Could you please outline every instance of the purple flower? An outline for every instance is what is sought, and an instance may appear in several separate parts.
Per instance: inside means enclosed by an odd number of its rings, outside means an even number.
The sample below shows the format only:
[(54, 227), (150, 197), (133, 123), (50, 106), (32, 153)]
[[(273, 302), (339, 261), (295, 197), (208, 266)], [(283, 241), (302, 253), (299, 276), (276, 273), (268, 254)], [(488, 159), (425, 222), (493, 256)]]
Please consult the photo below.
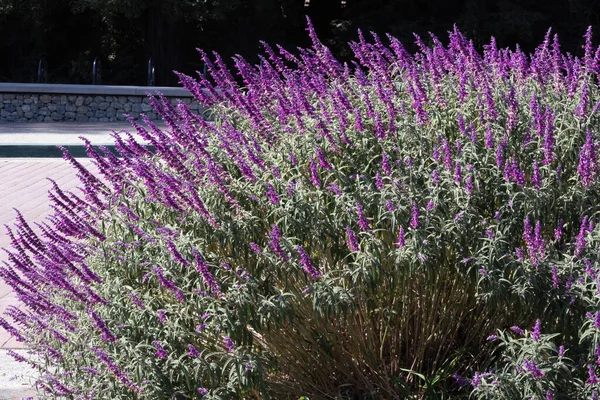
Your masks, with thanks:
[(393, 202), (390, 200), (386, 200), (386, 208), (388, 212), (393, 213), (395, 211), (395, 207)]
[(588, 364), (588, 379), (586, 382), (587, 385), (592, 386), (599, 385), (600, 381), (596, 375), (594, 368), (592, 364)]
[(223, 344), (227, 351), (229, 353), (233, 352), (235, 348), (235, 346), (233, 342), (230, 337), (226, 336), (224, 336), (223, 339)]
[(552, 390), (548, 389), (546, 392), (545, 400), (554, 400), (554, 394)]
[(537, 342), (540, 340), (541, 334), (541, 323), (540, 319), (537, 319), (535, 324), (533, 328), (532, 329), (532, 339)]
[(429, 200), (425, 208), (426, 212), (431, 212), (435, 207), (435, 202), (434, 204), (433, 200)]
[(206, 395), (210, 392), (208, 390), (202, 387), (198, 387), (200, 388), (197, 388), (197, 392), (202, 396)]
[(196, 268), (203, 278), (203, 282), (212, 294), (219, 296), (221, 293), (220, 287), (214, 275), (210, 272), (208, 264), (204, 261), (199, 252), (195, 249), (193, 249), (193, 252), (196, 264)]
[(406, 245), (405, 238), (405, 232), (403, 227), (401, 226), (399, 229), (397, 244), (398, 248), (402, 248)]
[(432, 175), (432, 182), (434, 185), (438, 185), (440, 184), (440, 180), (439, 173), (437, 170), (433, 170)]
[(512, 326), (510, 329), (514, 332), (522, 336), (523, 334), (524, 336), (524, 330), (517, 326)]
[(473, 179), (472, 175), (468, 175), (465, 181), (465, 191), (469, 197), (472, 193), (474, 189)]
[(471, 381), (471, 386), (472, 384), (473, 388), (476, 388), (481, 385), (482, 381), (481, 377), (484, 376), (476, 372)]
[(329, 190), (338, 196), (342, 196), (342, 192), (339, 187), (336, 183), (332, 183), (326, 187)]
[(381, 174), (378, 172), (377, 171), (375, 178), (375, 185), (378, 190), (382, 190), (384, 186), (383, 180)]
[(523, 362), (523, 366), (525, 370), (526, 371), (530, 373), (534, 379), (538, 379), (542, 378), (545, 374), (542, 370), (540, 370), (535, 361), (525, 359)]
[(368, 232), (370, 229), (368, 221), (364, 214), (363, 209), (361, 204), (357, 201), (355, 204), (356, 210), (358, 217), (358, 224), (360, 228), (364, 231)]
[(493, 148), (495, 144), (492, 130), (491, 125), (488, 123), (486, 127), (485, 146), (487, 148)]
[(94, 324), (101, 332), (101, 338), (105, 341), (116, 342), (117, 338), (110, 330), (106, 325), (104, 320), (94, 311), (92, 309), (88, 309), (88, 313), (93, 318)]
[(559, 241), (562, 237), (563, 231), (563, 226), (564, 222), (562, 218), (560, 218), (558, 222), (558, 224), (555, 230), (554, 231), (554, 237), (555, 241)]
[(297, 166), (297, 161), (294, 154), (291, 152), (289, 152), (288, 155), (290, 162), (292, 165), (293, 166)]
[(561, 358), (563, 357), (565, 352), (565, 348), (564, 345), (560, 345), (562, 346), (559, 346), (558, 353), (558, 357)]
[(417, 202), (413, 200), (412, 207), (412, 213), (411, 220), (409, 225), (412, 229), (416, 229), (418, 227), (419, 223), (418, 219), (419, 217), (419, 212)]
[(541, 187), (542, 183), (542, 181), (539, 168), (537, 161), (534, 161), (533, 168), (533, 173), (531, 178), (531, 182), (536, 190), (537, 191), (539, 191)]
[(460, 184), (459, 183), (461, 182), (462, 178), (462, 171), (459, 162), (457, 162), (455, 163), (454, 176), (454, 183)]
[(499, 223), (501, 219), (501, 213), (500, 211), (496, 211), (494, 215), (494, 218), (497, 223)]
[(165, 311), (161, 309), (159, 309), (158, 311), (157, 309), (157, 313), (159, 321), (164, 324), (166, 322), (166, 318)]
[(274, 186), (270, 183), (266, 183), (267, 189), (267, 190), (265, 194), (269, 201), (273, 204), (278, 204), (281, 202), (280, 198), (275, 190)]
[(556, 265), (552, 265), (552, 278), (553, 286), (554, 288), (558, 288), (560, 283), (558, 275), (558, 273)]
[(486, 340), (490, 341), (493, 340), (500, 338), (496, 335), (489, 335)]
[(519, 260), (520, 261), (524, 261), (524, 257), (523, 250), (520, 248), (516, 248), (515, 251), (516, 255)]
[(391, 174), (391, 170), (389, 161), (388, 156), (386, 152), (383, 152), (382, 155), (382, 159), (381, 163), (382, 169), (386, 176), (390, 176)]
[(574, 256), (579, 257), (586, 245), (587, 244), (586, 239), (586, 235), (588, 231), (588, 218), (589, 217), (585, 216), (584, 217), (581, 224), (579, 233), (577, 237), (576, 238), (575, 249)]
[(156, 351), (155, 355), (160, 358), (163, 359), (167, 359), (168, 357), (168, 355), (163, 347), (159, 342), (155, 340), (155, 341), (152, 342), (152, 345), (154, 345), (156, 349)]
[(463, 387), (461, 386), (465, 386), (469, 384), (469, 381), (463, 377), (456, 373), (455, 373), (451, 375), (457, 385)]
[(95, 352), (100, 361), (106, 366), (108, 370), (112, 372), (121, 382), (132, 390), (139, 393), (143, 391), (136, 385), (127, 377), (126, 373), (120, 370), (120, 369), (108, 355), (107, 353), (100, 349), (95, 347), (91, 347), (90, 349)]
[(594, 182), (598, 171), (598, 151), (594, 143), (594, 138), (590, 130), (587, 130), (585, 143), (580, 150), (578, 167), (577, 172), (583, 185), (587, 188)]
[(323, 274), (315, 268), (312, 264), (310, 258), (302, 246), (298, 245), (297, 248), (298, 253), (300, 256), (300, 263), (305, 273), (313, 280), (317, 279), (317, 278)]
[(359, 250), (359, 247), (357, 238), (352, 229), (348, 226), (346, 226), (346, 234), (347, 238), (346, 243), (349, 249), (354, 252)]
[(167, 279), (164, 275), (162, 269), (159, 267), (155, 267), (151, 270), (157, 275), (160, 282), (162, 286), (173, 293), (178, 300), (178, 301), (183, 302), (186, 300), (184, 294), (180, 288), (176, 286), (175, 282)]
[(129, 296), (134, 304), (141, 309), (145, 308), (144, 307), (144, 305), (142, 301), (137, 297), (135, 293), (134, 294), (133, 292), (129, 294)]
[(200, 353), (198, 351), (192, 344), (188, 344), (189, 356), (193, 358), (196, 358), (200, 357)]
[(273, 224), (271, 230), (269, 234), (270, 242), (269, 240), (269, 245), (273, 252), (277, 255), (285, 262), (289, 261), (289, 257), (282, 247), (280, 243), (281, 239), (281, 233), (279, 229), (276, 224)]
[(249, 246), (253, 252), (258, 255), (262, 253), (261, 247), (256, 244), (257, 243), (251, 242), (250, 241)]
[(317, 147), (316, 149), (317, 157), (319, 161), (319, 166), (326, 170), (332, 170), (333, 168), (329, 162), (328, 162), (322, 149)]
[(313, 185), (317, 188), (321, 187), (321, 182), (320, 180), (316, 162), (314, 158), (310, 161), (309, 167), (310, 175), (310, 180)]

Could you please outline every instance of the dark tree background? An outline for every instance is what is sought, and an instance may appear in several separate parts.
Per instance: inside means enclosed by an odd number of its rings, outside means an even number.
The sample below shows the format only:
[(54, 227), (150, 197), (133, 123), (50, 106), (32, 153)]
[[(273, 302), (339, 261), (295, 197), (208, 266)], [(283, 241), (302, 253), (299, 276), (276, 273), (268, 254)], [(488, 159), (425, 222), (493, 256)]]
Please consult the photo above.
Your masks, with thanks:
[(152, 57), (155, 67), (157, 85), (177, 85), (173, 70), (191, 73), (203, 67), (195, 48), (218, 52), (226, 59), (235, 54), (240, 54), (253, 61), (260, 50), (260, 39), (272, 44), (280, 44), (289, 49), (308, 44), (305, 15), (310, 16), (322, 40), (341, 59), (351, 57), (346, 42), (357, 39), (357, 29), (393, 34), (410, 48), (414, 42), (413, 31), (424, 37), (431, 31), (443, 40), (454, 24), (480, 46), (488, 42), (491, 35), (495, 36), (499, 45), (514, 47), (517, 42), (528, 53), (540, 43), (549, 26), (559, 35), (563, 49), (579, 56), (586, 28), (591, 24), (600, 37), (600, 0), (548, 0), (543, 2), (530, 0), (270, 0), (0, 0), (0, 81), (33, 82), (37, 80), (37, 64), (44, 57), (48, 66), (48, 81), (55, 83), (91, 83), (93, 59), (98, 57), (102, 64), (102, 84), (146, 85), (148, 58)]

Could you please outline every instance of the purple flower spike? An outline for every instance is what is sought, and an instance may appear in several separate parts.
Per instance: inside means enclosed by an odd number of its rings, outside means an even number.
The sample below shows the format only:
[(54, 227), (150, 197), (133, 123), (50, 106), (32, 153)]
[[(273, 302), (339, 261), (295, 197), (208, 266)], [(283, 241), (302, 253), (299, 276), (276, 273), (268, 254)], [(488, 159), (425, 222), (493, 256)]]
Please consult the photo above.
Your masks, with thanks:
[(316, 161), (313, 159), (311, 159), (309, 167), (310, 175), (310, 180), (313, 185), (317, 188), (321, 187), (321, 182), (320, 180)]
[(166, 322), (166, 318), (165, 311), (161, 309), (156, 311), (158, 312), (157, 313), (159, 321), (164, 324)]
[(304, 272), (308, 275), (310, 279), (314, 280), (323, 274), (315, 268), (312, 264), (310, 258), (302, 246), (298, 245), (297, 248), (298, 253), (300, 256), (300, 263)]
[(532, 339), (537, 342), (540, 340), (541, 334), (541, 323), (540, 319), (537, 319), (535, 324), (532, 330)]
[(598, 385), (600, 382), (595, 372), (594, 368), (592, 364), (588, 364), (588, 379), (586, 382), (587, 385), (592, 386)]
[(363, 209), (361, 204), (357, 201), (355, 204), (356, 210), (358, 217), (358, 224), (361, 229), (366, 232), (369, 232), (370, 230), (369, 224), (367, 219), (364, 214)]
[(524, 330), (517, 326), (512, 326), (510, 329), (514, 332), (522, 336), (524, 335)]
[(554, 288), (558, 288), (560, 283), (558, 275), (558, 273), (556, 265), (553, 265), (552, 268), (552, 278), (553, 286)]
[(577, 237), (576, 236), (575, 250), (574, 254), (577, 258), (578, 257), (580, 256), (587, 243), (586, 239), (586, 235), (588, 231), (588, 218), (589, 217), (585, 216), (584, 217), (581, 224), (579, 233)]
[(223, 339), (223, 344), (228, 353), (234, 352), (235, 346), (231, 338), (227, 336), (224, 336)]
[(116, 342), (117, 338), (110, 330), (106, 325), (104, 320), (94, 311), (88, 308), (88, 313), (93, 318), (94, 324), (101, 332), (101, 338), (105, 341)]
[(398, 237), (397, 244), (398, 248), (402, 248), (406, 245), (405, 236), (405, 232), (403, 227), (400, 227)]
[(261, 247), (256, 244), (257, 243), (251, 242), (250, 241), (249, 246), (254, 253), (258, 255), (262, 253)]
[(418, 217), (419, 219), (419, 212), (417, 202), (413, 200), (412, 211), (411, 221), (409, 226), (413, 229), (417, 228), (419, 224)]
[(158, 341), (154, 341), (151, 343), (155, 346), (156, 350), (156, 356), (162, 359), (167, 359), (168, 357), (168, 355), (162, 345)]
[(530, 373), (534, 379), (540, 379), (546, 374), (541, 370), (540, 370), (535, 361), (525, 359), (523, 362), (523, 366), (524, 370)]
[(386, 176), (390, 176), (391, 174), (391, 170), (388, 156), (386, 152), (384, 152), (382, 153), (382, 157), (381, 166), (383, 171)]
[(539, 191), (542, 185), (542, 180), (539, 168), (537, 161), (534, 161), (533, 168), (533, 173), (531, 178), (531, 182), (533, 185), (536, 191)]
[(590, 130), (587, 130), (585, 143), (582, 147), (579, 154), (579, 162), (577, 172), (582, 183), (586, 188), (593, 184), (596, 179), (598, 171), (598, 150), (594, 143), (594, 138)]
[(272, 224), (272, 229), (269, 234), (270, 242), (269, 240), (269, 245), (275, 254), (277, 255), (285, 262), (289, 261), (289, 256), (284, 250), (281, 245), (281, 233), (279, 229), (276, 224)]
[(270, 203), (275, 204), (279, 204), (281, 201), (273, 185), (269, 183), (266, 184), (267, 187), (266, 196), (270, 202)]
[(558, 222), (558, 224), (554, 232), (554, 239), (555, 241), (559, 241), (562, 237), (563, 231), (563, 226), (564, 222), (562, 218), (560, 218)]
[(209, 266), (204, 260), (200, 254), (196, 249), (193, 249), (193, 252), (196, 264), (196, 268), (203, 278), (203, 282), (212, 294), (219, 296), (221, 293), (220, 287), (215, 277), (210, 271)]
[(346, 226), (346, 231), (347, 239), (346, 243), (349, 249), (354, 252), (359, 250), (359, 247), (358, 240), (353, 230), (348, 226)]
[(189, 356), (193, 358), (198, 358), (200, 357), (200, 353), (198, 351), (192, 344), (188, 344)]

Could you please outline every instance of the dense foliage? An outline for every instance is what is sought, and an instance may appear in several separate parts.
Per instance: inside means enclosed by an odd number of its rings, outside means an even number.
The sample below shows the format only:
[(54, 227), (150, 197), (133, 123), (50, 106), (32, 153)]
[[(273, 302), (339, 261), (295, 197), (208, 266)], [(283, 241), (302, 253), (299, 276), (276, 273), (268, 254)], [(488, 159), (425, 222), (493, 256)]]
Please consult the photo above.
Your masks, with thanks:
[(491, 34), (495, 36), (500, 47), (519, 45), (527, 54), (534, 49), (549, 26), (559, 34), (564, 51), (577, 55), (581, 54), (583, 43), (579, 34), (589, 26), (600, 28), (597, 0), (545, 1), (488, 0), (484, 1), (440, 0), (417, 1), (413, 0), (256, 0), (252, 1), (194, 0), (0, 0), (0, 50), (4, 56), (0, 58), (0, 81), (35, 82), (39, 59), (44, 56), (48, 65), (48, 80), (52, 83), (91, 83), (92, 63), (95, 57), (102, 59), (102, 80), (104, 84), (145, 85), (148, 59), (152, 56), (156, 69), (156, 85), (166, 86), (178, 84), (172, 72), (176, 70), (191, 74), (204, 68), (193, 49), (216, 50), (227, 60), (237, 53), (255, 63), (259, 40), (282, 45), (289, 49), (308, 45), (305, 33), (304, 16), (309, 15), (320, 33), (320, 37), (337, 58), (347, 60), (353, 56), (345, 44), (354, 38), (356, 30), (387, 32), (400, 39), (413, 52), (412, 32), (425, 36), (429, 31), (443, 38), (455, 23), (473, 39), (478, 51)]
[(308, 25), (312, 46), (295, 54), (267, 46), (258, 66), (235, 57), (236, 72), (228, 70), (219, 56), (200, 53), (210, 72), (211, 79), (178, 74), (182, 84), (211, 112), (211, 123), (194, 114), (183, 104), (172, 106), (158, 94), (152, 102), (168, 126), (163, 131), (148, 121), (132, 126), (155, 149), (153, 153), (126, 134), (114, 135), (120, 157), (85, 143), (102, 176), (94, 176), (65, 151), (65, 156), (79, 171), (84, 195), (64, 192), (56, 185), (50, 194), (56, 213), (35, 232), (20, 215), (11, 234), (10, 263), (0, 269), (1, 277), (14, 289), (25, 308), (11, 308), (0, 324), (29, 346), (35, 356), (28, 360), (40, 370), (39, 387), (51, 397), (130, 399), (193, 398), (448, 398), (597, 398), (600, 351), (600, 307), (598, 157), (600, 48), (593, 49), (591, 29), (586, 32), (583, 59), (561, 53), (557, 36), (550, 33), (530, 57), (517, 50), (499, 49), (493, 39), (482, 54), (455, 28), (446, 47), (432, 35), (430, 48), (417, 36), (419, 51), (413, 56), (391, 35), (387, 47), (376, 34), (350, 44), (356, 60), (352, 65), (339, 62)]

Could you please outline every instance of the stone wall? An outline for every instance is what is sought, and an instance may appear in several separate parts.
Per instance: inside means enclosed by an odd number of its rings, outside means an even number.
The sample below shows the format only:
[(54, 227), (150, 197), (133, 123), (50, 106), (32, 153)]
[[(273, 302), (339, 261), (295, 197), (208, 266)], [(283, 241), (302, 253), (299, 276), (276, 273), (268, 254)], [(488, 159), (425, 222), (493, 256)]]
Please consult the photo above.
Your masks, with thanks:
[(176, 105), (179, 99), (185, 103), (194, 111), (200, 111), (198, 103), (188, 92), (180, 88), (123, 87), (113, 86), (27, 84), (16, 84), (0, 83), (0, 122), (46, 122), (65, 121), (88, 122), (109, 122), (126, 120), (123, 114), (128, 114), (138, 120), (141, 113), (145, 113), (151, 120), (159, 120), (160, 116), (156, 115), (149, 103), (149, 99), (145, 92), (153, 92), (157, 90), (170, 100), (171, 104)]
[[(66, 121), (89, 122), (102, 122), (123, 121), (127, 119), (122, 114), (128, 114), (138, 120), (140, 113), (144, 113), (152, 120), (160, 119), (152, 110), (147, 97), (133, 96), (111, 96), (60, 94), (4, 93), (0, 93), (0, 121), (19, 122), (43, 122)], [(198, 110), (198, 103), (188, 98), (183, 98), (183, 102), (189, 105), (192, 110)], [(172, 104), (177, 104), (177, 98), (170, 98)]]

